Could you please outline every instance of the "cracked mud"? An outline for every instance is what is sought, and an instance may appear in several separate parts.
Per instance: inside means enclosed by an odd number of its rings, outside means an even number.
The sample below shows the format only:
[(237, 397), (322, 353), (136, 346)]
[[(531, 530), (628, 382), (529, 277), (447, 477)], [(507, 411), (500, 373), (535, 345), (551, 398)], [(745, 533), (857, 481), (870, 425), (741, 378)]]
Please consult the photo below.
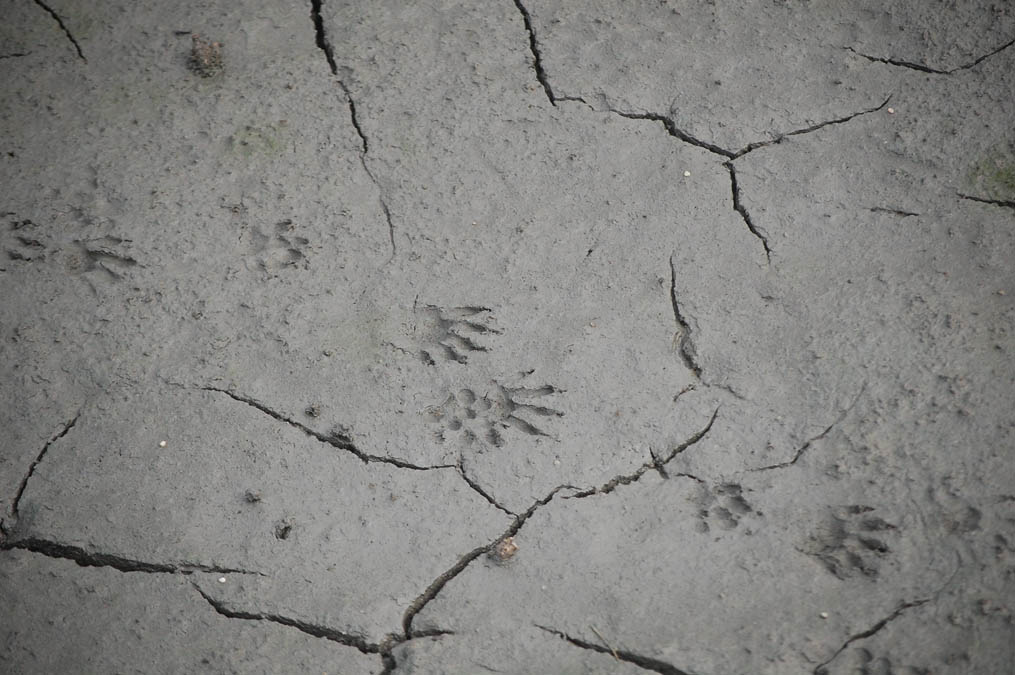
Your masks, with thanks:
[(1003, 3), (900, 3), (862, 10), (845, 3), (579, 2), (301, 3), (291, 6), (3, 1), (0, 244), (3, 450), (0, 457), (0, 668), (3, 672), (660, 673), (671, 675), (1011, 672), (1015, 600), (1015, 264), (1015, 9)]

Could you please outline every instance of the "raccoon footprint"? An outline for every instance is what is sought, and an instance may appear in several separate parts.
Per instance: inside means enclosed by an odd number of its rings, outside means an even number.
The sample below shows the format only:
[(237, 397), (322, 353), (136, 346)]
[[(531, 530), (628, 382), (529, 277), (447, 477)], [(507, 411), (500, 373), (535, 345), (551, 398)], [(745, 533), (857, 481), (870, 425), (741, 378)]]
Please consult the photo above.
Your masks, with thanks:
[(257, 267), (264, 272), (273, 273), (286, 268), (299, 266), (305, 269), (309, 267), (309, 260), (304, 251), (309, 245), (309, 239), (294, 234), (294, 226), (292, 220), (286, 219), (276, 224), (273, 232), (266, 234), (258, 229), (251, 230), (251, 246), (256, 262)]
[(35, 225), (30, 219), (12, 221), (9, 226), (10, 235), (4, 243), (7, 259), (11, 261), (28, 262), (44, 260), (46, 255), (46, 246), (31, 232)]
[(738, 484), (730, 483), (720, 485), (713, 489), (703, 487), (697, 502), (699, 506), (699, 523), (695, 526), (700, 533), (707, 533), (714, 527), (724, 530), (733, 530), (738, 526), (742, 518), (751, 514), (762, 515), (753, 509), (744, 497), (742, 487)]
[(417, 339), (420, 344), (419, 357), (427, 365), (435, 365), (438, 358), (463, 364), (467, 363), (469, 352), (487, 352), (488, 348), (475, 340), (479, 335), (496, 334), (501, 332), (488, 325), (491, 309), (478, 306), (468, 306), (445, 308), (432, 305), (418, 305), (414, 307), (415, 319), (415, 331)]
[(805, 552), (814, 557), (831, 573), (842, 580), (859, 574), (869, 578), (877, 578), (881, 564), (891, 551), (886, 539), (896, 526), (873, 514), (874, 507), (862, 505), (850, 505), (831, 510), (822, 529), (813, 535)]
[(426, 410), (429, 421), (442, 425), (437, 437), (442, 442), (446, 440), (447, 432), (460, 432), (468, 444), (479, 440), (495, 447), (504, 446), (504, 431), (511, 428), (531, 436), (551, 436), (536, 423), (543, 424), (538, 418), (562, 417), (564, 412), (539, 404), (542, 398), (561, 391), (549, 385), (530, 389), (522, 387), (506, 387), (493, 381), (491, 390), (479, 397), (470, 389), (463, 389), (449, 396), (442, 404)]
[(67, 252), (64, 261), (69, 272), (73, 274), (83, 274), (95, 271), (99, 271), (112, 280), (120, 280), (128, 269), (137, 265), (137, 261), (133, 258), (117, 251), (117, 247), (127, 240), (108, 235), (97, 239), (87, 240), (75, 240)]

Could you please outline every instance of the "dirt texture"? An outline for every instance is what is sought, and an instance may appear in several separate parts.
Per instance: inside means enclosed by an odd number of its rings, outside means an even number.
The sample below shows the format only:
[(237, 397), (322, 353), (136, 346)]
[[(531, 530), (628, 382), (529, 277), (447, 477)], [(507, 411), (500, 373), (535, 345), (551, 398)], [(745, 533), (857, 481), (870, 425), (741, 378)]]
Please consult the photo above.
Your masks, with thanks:
[(781, 0), (405, 2), (179, 3), (0, 0), (0, 436), (0, 672), (586, 673), (896, 675), (1015, 673), (1015, 5), (997, 2)]

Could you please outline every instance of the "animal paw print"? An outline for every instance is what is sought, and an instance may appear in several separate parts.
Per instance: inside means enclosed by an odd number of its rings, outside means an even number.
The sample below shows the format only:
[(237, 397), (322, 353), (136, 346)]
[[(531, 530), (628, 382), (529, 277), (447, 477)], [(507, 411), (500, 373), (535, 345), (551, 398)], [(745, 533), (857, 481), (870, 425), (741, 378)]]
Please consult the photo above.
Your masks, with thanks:
[(294, 234), (295, 229), (292, 220), (286, 219), (276, 224), (273, 233), (266, 234), (257, 229), (251, 231), (251, 246), (258, 268), (263, 271), (272, 274), (287, 268), (300, 266), (305, 269), (309, 267), (309, 260), (304, 252), (309, 245), (309, 239)]
[(137, 265), (137, 261), (133, 258), (117, 251), (117, 247), (127, 240), (108, 235), (97, 239), (89, 240), (75, 240), (65, 253), (64, 261), (68, 271), (73, 274), (83, 274), (94, 271), (99, 271), (112, 280), (120, 280), (128, 269)]
[[(46, 249), (44, 245), (32, 232), (35, 225), (30, 219), (10, 221), (9, 227), (10, 237), (5, 243), (6, 256), (8, 260), (18, 262), (25, 262), (40, 261), (45, 259)], [(9, 216), (14, 214), (7, 213), (3, 215)]]
[(699, 532), (707, 534), (714, 526), (724, 530), (732, 530), (736, 528), (742, 518), (750, 514), (762, 515), (754, 510), (744, 497), (742, 488), (739, 484), (728, 483), (720, 485), (713, 489), (703, 488), (701, 495), (698, 499), (699, 509), (699, 522), (696, 527)]
[(875, 508), (863, 505), (850, 505), (831, 512), (823, 530), (813, 536), (809, 548), (805, 551), (819, 560), (828, 571), (840, 579), (846, 579), (858, 574), (871, 578), (877, 578), (881, 563), (891, 551), (885, 537), (897, 527), (872, 513)]
[(438, 358), (463, 364), (467, 363), (469, 352), (485, 352), (489, 350), (474, 339), (480, 335), (499, 334), (499, 331), (487, 325), (491, 310), (484, 307), (470, 306), (443, 308), (432, 305), (418, 305), (414, 308), (415, 318), (415, 333), (420, 345), (419, 356), (426, 365), (434, 366)]
[(481, 441), (498, 448), (504, 445), (504, 432), (512, 428), (527, 435), (549, 437), (548, 433), (538, 426), (539, 418), (563, 417), (563, 412), (540, 404), (542, 398), (561, 391), (549, 385), (531, 389), (522, 387), (507, 387), (494, 382), (490, 391), (479, 397), (470, 389), (463, 389), (451, 395), (441, 404), (428, 409), (425, 414), (431, 423), (439, 424), (438, 439), (442, 442), (446, 440), (448, 432), (460, 432), (468, 444)]

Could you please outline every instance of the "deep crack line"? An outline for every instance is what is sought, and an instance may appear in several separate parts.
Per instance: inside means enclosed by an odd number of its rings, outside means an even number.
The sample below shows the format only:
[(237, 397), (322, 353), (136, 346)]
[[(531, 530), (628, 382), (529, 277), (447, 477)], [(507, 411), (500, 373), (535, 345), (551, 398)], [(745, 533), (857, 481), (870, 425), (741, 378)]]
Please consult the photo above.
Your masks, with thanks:
[(536, 76), (546, 95), (549, 102), (556, 108), (557, 103), (557, 99), (553, 91), (543, 64), (531, 16), (521, 0), (514, 0), (515, 5), (521, 14), (523, 19), (524, 25), (529, 37), (529, 44), (531, 53), (534, 61), (533, 65)]
[(751, 233), (762, 242), (765, 253), (767, 262), (771, 264), (771, 249), (767, 237), (763, 231), (755, 225), (741, 198), (741, 190), (738, 183), (736, 171), (731, 159), (723, 164), (728, 169), (730, 177), (733, 207), (735, 211), (739, 214)]
[(297, 429), (321, 442), (336, 448), (350, 452), (365, 463), (375, 462), (389, 464), (400, 468), (419, 471), (424, 471), (446, 469), (457, 469), (457, 465), (451, 464), (447, 465), (421, 466), (399, 459), (368, 454), (357, 448), (349, 436), (338, 430), (325, 434), (317, 431), (285, 415), (275, 411), (263, 404), (253, 399), (225, 389), (204, 386), (201, 390), (223, 394), (236, 401), (249, 406), (277, 420)]
[[(647, 462), (630, 474), (623, 474), (612, 479), (600, 487), (589, 488), (564, 498), (567, 499), (579, 499), (602, 494), (609, 494), (622, 485), (629, 485), (638, 481), (647, 472), (654, 469), (664, 478), (670, 478), (669, 474), (665, 470), (665, 466), (679, 455), (703, 439), (710, 431), (718, 415), (719, 408), (716, 408), (706, 426), (662, 457), (652, 454), (651, 460)], [(688, 474), (680, 473), (673, 476), (688, 478), (697, 482), (702, 483), (701, 478)]]
[[(397, 250), (395, 238), (395, 230), (389, 206), (382, 187), (379, 181), (370, 168), (367, 161), (367, 154), (369, 150), (369, 140), (360, 122), (355, 101), (347, 84), (342, 79), (336, 79), (346, 98), (350, 115), (350, 121), (361, 141), (360, 162), (368, 177), (378, 190), (378, 200), (388, 227), (389, 241), (391, 248), (391, 260), (395, 257)], [(317, 46), (324, 54), (332, 74), (337, 78), (338, 68), (333, 46), (328, 40), (321, 11), (324, 0), (311, 0), (311, 16), (315, 31), (315, 42)]]
[(962, 193), (958, 193), (956, 195), (962, 199), (1006, 208), (1015, 209), (1015, 201), (998, 200), (974, 196)]
[(544, 631), (555, 635), (577, 647), (612, 656), (616, 659), (632, 664), (646, 670), (659, 673), (663, 675), (693, 675), (693, 673), (678, 668), (669, 663), (621, 649), (615, 649), (582, 640), (571, 636), (559, 630), (538, 624), (533, 625)]
[(611, 107), (609, 111), (627, 119), (656, 121), (662, 124), (669, 135), (681, 141), (709, 151), (730, 160), (738, 156), (736, 153), (711, 143), (701, 140), (678, 128), (670, 117), (655, 113), (634, 113), (617, 110)]
[(121, 572), (134, 572), (164, 574), (191, 574), (197, 572), (267, 576), (263, 573), (240, 569), (193, 563), (157, 563), (135, 560), (111, 554), (87, 551), (82, 548), (38, 538), (31, 537), (3, 544), (0, 550), (21, 549), (53, 558), (70, 560), (83, 567), (106, 567), (115, 569)]
[(671, 274), (670, 297), (673, 312), (679, 335), (678, 343), (680, 356), (685, 366), (700, 380), (702, 374), (702, 370), (696, 359), (696, 351), (692, 342), (690, 325), (682, 314), (677, 299), (676, 276), (673, 253), (669, 258)]
[(949, 75), (975, 67), (987, 59), (1015, 45), (1015, 38), (1007, 42), (970, 62), (950, 69), (940, 69), (931, 67), (924, 64), (903, 60), (884, 57), (875, 57), (859, 51), (849, 46), (843, 48), (869, 61), (910, 69), (925, 73), (943, 75)]
[(20, 501), (27, 487), (29, 481), (39, 464), (45, 456), (52, 445), (67, 435), (77, 422), (81, 414), (80, 410), (72, 419), (65, 423), (62, 429), (47, 442), (30, 465), (25, 475), (22, 479), (11, 506), (11, 514), (16, 520), (19, 515), (18, 511)]
[(383, 645), (368, 642), (363, 636), (346, 633), (324, 626), (298, 620), (283, 615), (249, 612), (232, 609), (222, 602), (215, 599), (203, 591), (197, 584), (193, 584), (196, 591), (217, 613), (228, 618), (255, 621), (265, 621), (293, 628), (314, 637), (326, 639), (346, 646), (353, 647), (366, 654), (378, 654), (389, 649), (387, 642)]
[(35, 4), (48, 13), (57, 23), (66, 36), (73, 45), (80, 59), (86, 63), (87, 61), (81, 47), (75, 38), (65, 24), (62, 19), (54, 10), (41, 0), (34, 0)]
[(415, 618), (424, 607), (435, 598), (448, 583), (464, 571), (471, 563), (484, 554), (493, 551), (497, 544), (517, 534), (525, 523), (538, 509), (551, 501), (558, 492), (565, 489), (577, 489), (570, 485), (560, 485), (552, 490), (547, 496), (536, 501), (523, 513), (518, 515), (508, 529), (501, 535), (488, 544), (476, 548), (462, 556), (454, 565), (436, 578), (409, 606), (406, 610), (403, 617), (403, 637), (407, 640), (423, 634), (412, 633), (412, 624)]
[(826, 675), (827, 671), (826, 666), (833, 661), (854, 642), (871, 637), (877, 633), (890, 623), (910, 609), (920, 606), (930, 601), (930, 597), (919, 600), (908, 602), (901, 605), (888, 616), (880, 620), (869, 628), (861, 632), (850, 636), (834, 653), (831, 657), (817, 666), (813, 670), (814, 675)]

